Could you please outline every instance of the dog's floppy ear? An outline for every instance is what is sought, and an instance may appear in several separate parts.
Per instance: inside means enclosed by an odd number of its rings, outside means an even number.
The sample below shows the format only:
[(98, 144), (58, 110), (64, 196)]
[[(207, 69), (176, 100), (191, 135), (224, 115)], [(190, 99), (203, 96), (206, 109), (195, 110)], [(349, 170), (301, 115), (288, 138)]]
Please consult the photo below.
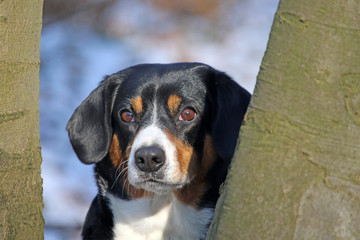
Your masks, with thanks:
[(213, 117), (212, 133), (215, 149), (222, 159), (230, 159), (233, 155), (236, 147), (239, 131), (251, 97), (250, 93), (236, 83), (224, 73), (215, 71), (215, 76), (216, 94), (214, 101), (215, 107)]
[(88, 164), (96, 163), (103, 159), (107, 153), (110, 145), (113, 132), (111, 125), (111, 116), (116, 89), (119, 86), (106, 78), (80, 105), (74, 112), (69, 121), (66, 128), (68, 132), (70, 140), (74, 150), (78, 157), (83, 163)]

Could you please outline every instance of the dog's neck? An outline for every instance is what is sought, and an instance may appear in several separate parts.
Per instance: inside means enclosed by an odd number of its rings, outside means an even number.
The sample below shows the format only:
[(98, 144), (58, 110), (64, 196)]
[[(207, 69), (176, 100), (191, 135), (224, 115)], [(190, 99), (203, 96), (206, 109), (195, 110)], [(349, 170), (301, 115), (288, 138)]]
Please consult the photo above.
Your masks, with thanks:
[(108, 192), (105, 197), (109, 200), (109, 206), (113, 214), (114, 228), (113, 230), (115, 239), (176, 239), (205, 239), (206, 235), (207, 229), (213, 216), (213, 209), (209, 208), (196, 209), (192, 206), (181, 203), (172, 192), (162, 195), (155, 194), (151, 197), (147, 197), (131, 200), (124, 200), (116, 197), (112, 194)]

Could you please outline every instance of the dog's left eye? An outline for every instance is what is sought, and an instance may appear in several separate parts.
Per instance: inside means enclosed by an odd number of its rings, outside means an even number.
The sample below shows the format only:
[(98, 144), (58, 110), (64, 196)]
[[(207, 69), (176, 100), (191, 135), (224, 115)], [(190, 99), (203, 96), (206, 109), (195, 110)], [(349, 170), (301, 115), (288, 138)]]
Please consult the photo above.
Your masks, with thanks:
[(134, 122), (135, 120), (133, 113), (129, 111), (126, 110), (122, 112), (121, 115), (121, 119), (125, 122)]
[(196, 113), (193, 109), (189, 108), (188, 108), (184, 110), (183, 110), (179, 117), (179, 120), (184, 121), (190, 121), (194, 120), (197, 114)]

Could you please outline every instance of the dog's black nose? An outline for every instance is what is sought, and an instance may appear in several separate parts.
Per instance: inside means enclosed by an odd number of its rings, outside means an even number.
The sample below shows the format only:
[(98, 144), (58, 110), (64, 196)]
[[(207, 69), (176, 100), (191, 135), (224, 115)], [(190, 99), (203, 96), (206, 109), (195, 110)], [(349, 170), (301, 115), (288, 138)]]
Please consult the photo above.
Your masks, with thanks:
[(165, 154), (163, 150), (158, 147), (152, 146), (148, 146), (150, 147), (143, 147), (139, 149), (135, 152), (135, 163), (138, 168), (142, 171), (147, 172), (154, 172), (161, 168), (165, 161)]

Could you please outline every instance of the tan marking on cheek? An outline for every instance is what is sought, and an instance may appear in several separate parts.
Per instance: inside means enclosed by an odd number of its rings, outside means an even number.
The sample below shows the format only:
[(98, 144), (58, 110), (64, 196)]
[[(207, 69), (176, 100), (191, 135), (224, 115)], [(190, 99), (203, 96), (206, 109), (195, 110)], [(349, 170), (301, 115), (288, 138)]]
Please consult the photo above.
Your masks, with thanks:
[(121, 152), (120, 147), (117, 135), (115, 133), (113, 136), (113, 139), (109, 149), (110, 158), (114, 167), (118, 167), (121, 163), (122, 159), (122, 150)]
[(192, 161), (190, 168), (191, 181), (189, 184), (178, 190), (175, 190), (174, 193), (178, 200), (184, 204), (192, 206), (196, 208), (199, 206), (200, 202), (208, 187), (207, 182), (206, 184), (205, 178), (208, 172), (216, 161), (217, 157), (214, 146), (212, 138), (209, 134), (205, 136), (204, 144), (203, 153), (201, 161), (195, 156)]
[(109, 150), (110, 158), (113, 164), (117, 169), (118, 174), (121, 174), (120, 179), (123, 179), (123, 183), (124, 185), (122, 189), (124, 191), (133, 199), (136, 199), (146, 197), (150, 197), (152, 194), (148, 192), (143, 189), (138, 189), (133, 186), (130, 184), (128, 178), (127, 163), (131, 151), (132, 143), (128, 145), (128, 146), (125, 153), (125, 157), (124, 158), (120, 149), (118, 138), (116, 134), (114, 134), (112, 143)]
[(154, 194), (143, 189), (139, 189), (128, 183), (128, 180), (126, 185), (125, 183), (125, 187), (129, 188), (128, 189), (128, 193), (131, 197), (133, 199), (137, 199), (146, 197), (150, 197)]
[(207, 189), (207, 185), (206, 182), (198, 180), (194, 180), (193, 182), (188, 185), (184, 186), (183, 188), (178, 190), (174, 190), (173, 192), (176, 198), (183, 204), (191, 206), (195, 208), (198, 208), (201, 202), (201, 200)]
[(182, 98), (177, 95), (173, 94), (174, 95), (170, 95), (167, 102), (168, 106), (169, 109), (171, 114), (174, 115), (177, 111), (182, 99)]
[(193, 152), (193, 148), (176, 137), (171, 133), (169, 129), (165, 129), (165, 132), (170, 141), (173, 143), (177, 151), (177, 159), (179, 163), (179, 165), (180, 171), (182, 175), (182, 178), (185, 179), (188, 173), (190, 163), (192, 158)]
[(131, 100), (131, 104), (136, 113), (141, 114), (143, 110), (143, 102), (141, 97), (139, 96), (136, 97)]
[(205, 177), (207, 173), (213, 165), (217, 158), (217, 156), (214, 145), (212, 137), (210, 135), (206, 135), (205, 138), (204, 144), (203, 153), (201, 164), (201, 169), (199, 174), (204, 177)]

